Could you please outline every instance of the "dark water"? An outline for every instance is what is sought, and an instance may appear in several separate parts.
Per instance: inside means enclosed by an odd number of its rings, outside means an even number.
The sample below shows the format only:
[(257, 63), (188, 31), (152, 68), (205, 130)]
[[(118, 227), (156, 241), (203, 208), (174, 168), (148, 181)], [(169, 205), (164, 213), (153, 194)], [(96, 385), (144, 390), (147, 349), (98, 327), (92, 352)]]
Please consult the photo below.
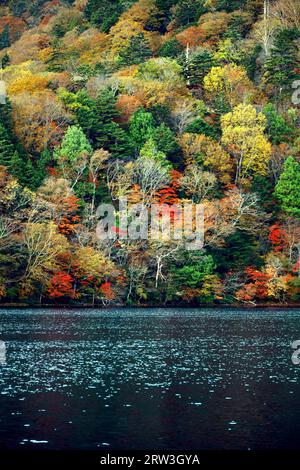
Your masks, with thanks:
[(106, 311), (88, 310), (61, 311), (57, 310), (0, 310), (0, 339), (6, 342), (6, 364), (0, 365), (0, 449), (24, 448), (51, 449), (156, 449), (297, 449), (300, 443), (300, 396), (299, 383), (300, 367), (292, 364), (291, 342), (300, 339), (300, 311), (290, 310), (165, 310), (115, 310)]

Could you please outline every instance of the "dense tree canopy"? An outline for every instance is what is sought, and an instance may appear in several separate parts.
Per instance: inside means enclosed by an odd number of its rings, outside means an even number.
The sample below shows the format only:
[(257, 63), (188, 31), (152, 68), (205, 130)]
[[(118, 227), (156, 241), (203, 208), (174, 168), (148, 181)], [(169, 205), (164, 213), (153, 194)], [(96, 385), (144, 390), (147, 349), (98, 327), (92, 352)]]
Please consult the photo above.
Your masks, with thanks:
[[(77, 302), (106, 305), (110, 303), (132, 304), (266, 302), (299, 301), (300, 297), (300, 107), (300, 13), (298, 0), (274, 0), (264, 10), (265, 0), (78, 0), (74, 1), (12, 0), (0, 2), (0, 22), (1, 99), (0, 106), (0, 302)], [(181, 207), (199, 203), (204, 210), (203, 247), (190, 251), (185, 243), (195, 228), (190, 222), (184, 240), (167, 237), (166, 231), (158, 238), (159, 228), (165, 228), (164, 216), (169, 213), (172, 231), (178, 228)], [(130, 221), (138, 213), (136, 204), (144, 203), (147, 216), (155, 205), (160, 205), (159, 221), (152, 238), (140, 239), (138, 223), (132, 230), (137, 237), (127, 240), (119, 203), (125, 198)], [(110, 204), (115, 220), (109, 241), (104, 242), (97, 231), (103, 220), (96, 210), (101, 203)]]

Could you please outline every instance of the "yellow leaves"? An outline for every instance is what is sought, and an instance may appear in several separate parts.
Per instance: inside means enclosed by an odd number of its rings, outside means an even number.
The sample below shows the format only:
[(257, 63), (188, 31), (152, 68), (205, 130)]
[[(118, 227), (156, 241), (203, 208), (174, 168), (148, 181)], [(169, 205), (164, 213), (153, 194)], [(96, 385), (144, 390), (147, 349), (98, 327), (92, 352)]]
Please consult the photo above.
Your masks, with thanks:
[(125, 12), (123, 14), (120, 18), (126, 19), (130, 19), (140, 24), (144, 27), (146, 24), (150, 16), (158, 12), (155, 0), (140, 0), (135, 3)]
[(236, 46), (231, 39), (223, 39), (225, 40), (221, 40), (218, 44), (218, 49), (214, 54), (213, 58), (217, 61), (221, 61), (232, 62), (238, 61), (240, 52), (238, 51)]
[(79, 63), (90, 65), (95, 64), (100, 61), (103, 54), (107, 47), (108, 43), (108, 35), (93, 28), (90, 28), (79, 35), (76, 29), (71, 31), (66, 34), (63, 40), (63, 44), (66, 52), (71, 54), (74, 53), (77, 55), (79, 54)]
[(246, 176), (251, 171), (257, 174), (263, 175), (267, 174), (268, 165), (271, 155), (272, 148), (270, 143), (265, 136), (264, 132), (266, 125), (266, 117), (261, 113), (257, 113), (256, 109), (251, 105), (244, 105), (240, 104), (233, 111), (221, 117), (222, 137), (222, 142), (235, 157), (237, 161), (237, 180), (244, 174)]
[(255, 97), (256, 91), (254, 86), (248, 77), (245, 69), (234, 64), (228, 64), (223, 67), (213, 67), (206, 77), (204, 79), (204, 88), (208, 99), (214, 99), (218, 98), (220, 94), (223, 94), (225, 99), (231, 107), (235, 106), (242, 102), (247, 103), (251, 103)]
[(25, 147), (29, 150), (41, 151), (57, 142), (62, 135), (69, 117), (62, 104), (51, 90), (43, 90), (30, 94), (25, 92), (14, 95), (12, 100), (13, 104), (13, 113), (16, 133), (23, 143)]
[(135, 94), (138, 99), (143, 103), (145, 107), (151, 107), (155, 105), (163, 105), (168, 103), (172, 100), (168, 89), (164, 83), (156, 81), (152, 81), (141, 83), (143, 82), (136, 81), (135, 85), (136, 89)]
[(153, 58), (144, 63), (137, 68), (132, 80), (131, 81), (131, 85), (133, 93), (147, 108), (157, 104), (162, 104), (174, 105), (174, 96), (176, 97), (188, 95), (188, 91), (181, 75), (181, 68), (176, 61), (165, 58)]
[(158, 34), (148, 31), (144, 29), (148, 20), (157, 10), (154, 0), (141, 0), (132, 5), (127, 11), (122, 14), (119, 20), (111, 29), (109, 34), (110, 44), (110, 53), (112, 58), (115, 58), (121, 50), (126, 48), (129, 44), (131, 38), (135, 37), (139, 33), (143, 33), (146, 39), (148, 39), (153, 50), (157, 49), (160, 44), (160, 38)]
[(100, 275), (101, 279), (110, 274), (114, 266), (114, 264), (109, 260), (101, 253), (97, 251), (92, 247), (81, 247), (76, 249), (74, 253), (74, 260), (73, 264), (79, 277), (95, 277), (99, 278)]
[(23, 71), (22, 75), (14, 80), (9, 84), (7, 88), (8, 94), (12, 96), (17, 94), (26, 92), (31, 93), (38, 92), (44, 90), (48, 85), (50, 79), (43, 75), (37, 75), (33, 74), (29, 71)]
[(256, 109), (252, 105), (248, 105), (240, 104), (231, 112), (221, 117), (222, 126), (229, 127), (233, 128), (240, 127), (247, 129), (249, 133), (254, 134), (260, 133), (264, 132), (267, 124), (266, 116), (262, 113), (257, 113)]
[(129, 44), (130, 39), (138, 34), (143, 32), (143, 28), (141, 24), (129, 18), (130, 19), (121, 19), (111, 28), (110, 33), (111, 52), (112, 56), (116, 56), (121, 50), (126, 48)]
[(143, 63), (141, 66), (133, 66), (122, 69), (113, 75), (120, 82), (122, 91), (124, 95), (134, 95), (137, 101), (147, 108), (157, 104), (174, 106), (174, 99), (177, 99), (181, 96), (187, 96), (189, 92), (180, 74), (181, 70), (180, 66), (173, 60), (162, 58), (155, 58)]
[(66, 238), (58, 232), (58, 229), (54, 222), (43, 222), (41, 223), (26, 223), (23, 232), (23, 242), (28, 252), (27, 265), (25, 277), (38, 281), (43, 281), (45, 277), (45, 272), (50, 273), (56, 270), (58, 266), (58, 257), (66, 252), (69, 246)]
[(53, 48), (49, 47), (48, 47), (41, 50), (37, 53), (37, 56), (40, 61), (44, 63), (48, 63), (47, 62), (51, 57), (53, 53)]
[(187, 163), (192, 163), (196, 161), (202, 161), (205, 166), (213, 169), (216, 174), (218, 174), (220, 180), (224, 183), (230, 183), (230, 175), (233, 169), (232, 160), (230, 156), (219, 143), (210, 138), (203, 135), (188, 133), (184, 133), (179, 142), (182, 148)]
[(286, 263), (284, 258), (281, 253), (276, 254), (271, 252), (267, 255), (266, 260), (266, 265), (264, 271), (268, 278), (267, 287), (269, 297), (277, 299), (281, 298), (284, 293), (288, 291), (288, 283), (287, 285), (288, 278), (285, 274), (285, 270), (284, 266)]

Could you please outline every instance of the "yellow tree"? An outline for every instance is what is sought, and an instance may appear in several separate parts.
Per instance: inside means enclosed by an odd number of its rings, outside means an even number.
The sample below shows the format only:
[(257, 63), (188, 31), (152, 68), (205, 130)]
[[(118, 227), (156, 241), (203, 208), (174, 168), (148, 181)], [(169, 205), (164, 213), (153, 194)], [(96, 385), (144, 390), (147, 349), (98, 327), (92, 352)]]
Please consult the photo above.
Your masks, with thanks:
[(231, 108), (241, 103), (251, 103), (256, 95), (256, 90), (250, 79), (248, 78), (246, 70), (242, 67), (232, 64), (228, 64), (223, 67), (213, 67), (206, 77), (204, 79), (204, 88), (208, 99), (215, 99), (222, 95)]
[(252, 174), (261, 175), (263, 176), (267, 174), (272, 148), (264, 133), (267, 124), (266, 117), (261, 113), (257, 113), (256, 109), (251, 105), (247, 105), (241, 104), (233, 109), (233, 111), (225, 115), (221, 118), (222, 136), (222, 141), (230, 153), (234, 158), (236, 162), (236, 174), (235, 183)]
[(148, 20), (152, 16), (157, 12), (157, 9), (154, 0), (140, 0), (135, 3), (125, 12), (121, 16), (119, 20), (111, 29), (109, 35), (112, 56), (117, 56), (120, 51), (128, 46), (130, 42), (130, 39), (138, 35), (138, 33), (144, 33), (145, 37), (149, 40), (151, 45), (155, 48), (159, 47), (159, 35), (144, 29)]
[(40, 223), (26, 223), (23, 232), (23, 243), (26, 249), (27, 254), (26, 261), (26, 268), (23, 279), (25, 281), (36, 281), (44, 284), (45, 280), (49, 274), (55, 272), (59, 267), (59, 256), (66, 252), (68, 248), (68, 242), (66, 238), (58, 232), (58, 227), (52, 222), (44, 222)]
[(179, 142), (182, 148), (185, 158), (187, 164), (193, 164), (196, 162), (201, 162), (205, 166), (214, 171), (223, 183), (229, 183), (231, 179), (231, 175), (233, 171), (233, 163), (230, 154), (217, 142), (207, 136), (191, 133), (184, 133), (181, 137)]

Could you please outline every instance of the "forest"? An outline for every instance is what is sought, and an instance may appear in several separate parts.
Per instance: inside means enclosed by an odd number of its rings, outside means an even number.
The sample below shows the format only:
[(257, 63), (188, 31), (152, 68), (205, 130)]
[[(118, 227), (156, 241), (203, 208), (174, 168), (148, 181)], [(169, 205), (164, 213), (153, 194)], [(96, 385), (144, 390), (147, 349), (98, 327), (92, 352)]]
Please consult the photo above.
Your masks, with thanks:
[[(0, 103), (0, 304), (68, 304), (144, 306), (151, 305), (300, 304), (300, 0), (52, 0), (0, 0), (0, 79), (5, 87)], [(202, 204), (205, 210), (204, 243), (202, 249), (189, 251), (180, 240), (122, 240), (117, 237), (105, 242), (97, 238), (97, 207), (104, 203), (117, 205), (125, 197), (129, 204)], [(121, 231), (117, 221), (115, 232)]]

